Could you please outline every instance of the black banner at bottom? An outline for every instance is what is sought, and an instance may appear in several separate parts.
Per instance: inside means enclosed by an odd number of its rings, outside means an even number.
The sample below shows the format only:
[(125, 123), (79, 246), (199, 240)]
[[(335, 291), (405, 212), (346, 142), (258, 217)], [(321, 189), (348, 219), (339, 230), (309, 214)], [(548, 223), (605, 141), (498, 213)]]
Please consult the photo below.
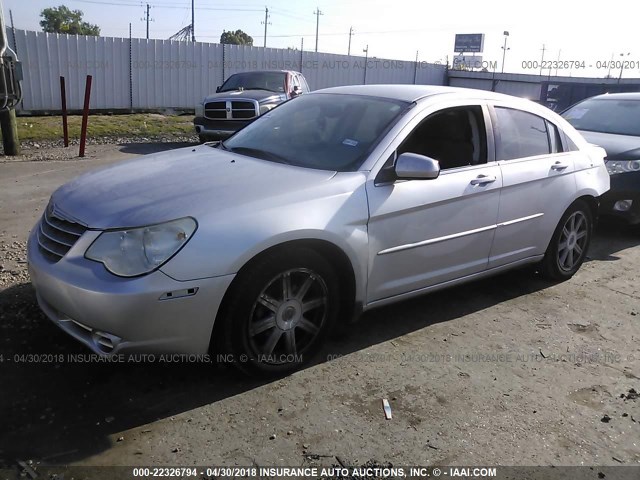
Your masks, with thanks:
[(170, 466), (93, 467), (73, 466), (49, 466), (22, 462), (11, 468), (0, 468), (0, 480), (33, 480), (37, 479), (50, 480), (92, 480), (181, 479), (185, 480), (242, 479), (295, 479), (314, 480), (319, 479), (336, 480), (439, 479), (550, 480), (640, 480), (640, 466), (589, 466), (567, 467), (541, 466), (529, 467), (489, 466), (393, 466), (389, 465), (371, 466), (301, 466), (297, 467), (277, 466)]

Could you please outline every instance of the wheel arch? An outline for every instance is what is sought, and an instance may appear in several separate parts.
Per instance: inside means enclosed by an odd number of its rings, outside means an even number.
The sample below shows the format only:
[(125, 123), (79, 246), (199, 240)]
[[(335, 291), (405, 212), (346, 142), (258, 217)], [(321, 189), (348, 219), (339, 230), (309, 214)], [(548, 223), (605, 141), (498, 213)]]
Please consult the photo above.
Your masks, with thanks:
[(219, 320), (225, 313), (231, 293), (237, 284), (239, 277), (246, 272), (251, 270), (252, 266), (262, 258), (279, 250), (288, 250), (296, 247), (313, 249), (331, 264), (340, 280), (341, 300), (341, 307), (340, 318), (348, 322), (356, 318), (362, 311), (362, 304), (356, 300), (356, 273), (353, 264), (346, 252), (336, 244), (324, 239), (305, 238), (286, 241), (266, 248), (253, 256), (240, 268), (224, 295), (215, 317), (209, 349), (215, 348), (216, 339), (221, 337), (219, 330), (222, 324)]
[(595, 196), (586, 194), (579, 197), (570, 205), (572, 205), (578, 201), (581, 200), (585, 202), (588, 205), (592, 215), (593, 224), (594, 228), (597, 223), (598, 218), (599, 200)]
[(582, 201), (588, 205), (592, 218), (593, 223), (592, 227), (595, 228), (596, 224), (599, 205), (598, 199), (592, 195), (587, 193), (582, 193), (584, 194), (580, 196), (571, 201), (561, 213), (557, 221), (553, 231), (545, 247), (545, 253), (551, 244), (553, 238), (553, 234), (557, 225), (561, 220), (567, 211), (575, 205), (578, 201)]

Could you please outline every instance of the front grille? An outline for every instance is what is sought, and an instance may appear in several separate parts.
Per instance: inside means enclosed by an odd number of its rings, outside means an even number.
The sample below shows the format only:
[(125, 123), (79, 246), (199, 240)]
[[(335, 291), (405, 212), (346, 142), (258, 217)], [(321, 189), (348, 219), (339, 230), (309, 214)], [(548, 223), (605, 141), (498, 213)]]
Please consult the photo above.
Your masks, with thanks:
[(223, 101), (215, 101), (206, 103), (204, 113), (205, 118), (216, 120), (225, 119), (229, 120), (236, 119), (243, 119), (241, 120), (251, 119), (257, 117), (259, 113), (259, 107), (257, 102), (244, 100), (225, 100)]
[(53, 262), (60, 260), (71, 248), (87, 229), (82, 225), (55, 217), (46, 210), (38, 226), (37, 236), (39, 248), (42, 253)]
[(232, 118), (237, 119), (249, 119), (253, 118), (257, 116), (259, 112), (257, 103), (250, 102), (244, 101), (231, 101), (231, 110)]
[(205, 104), (205, 108), (204, 117), (212, 119), (227, 119), (226, 105), (226, 101), (219, 101), (217, 102), (210, 102)]

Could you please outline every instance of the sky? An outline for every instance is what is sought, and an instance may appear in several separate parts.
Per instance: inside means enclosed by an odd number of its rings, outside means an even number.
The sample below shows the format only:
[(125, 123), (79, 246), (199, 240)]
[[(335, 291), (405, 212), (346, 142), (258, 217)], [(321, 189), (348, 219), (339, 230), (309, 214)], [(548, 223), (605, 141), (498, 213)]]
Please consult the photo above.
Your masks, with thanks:
[[(368, 57), (409, 60), (443, 63), (453, 61), (455, 33), (485, 33), (483, 60), (497, 62), (498, 72), (502, 67), (504, 32), (509, 31), (504, 68), (505, 72), (539, 74), (541, 69), (531, 62), (541, 62), (544, 48), (544, 60), (572, 61), (580, 67), (558, 69), (558, 75), (603, 77), (609, 73), (616, 78), (620, 72), (619, 66), (610, 72), (607, 67), (597, 65), (613, 59), (629, 61), (622, 78), (640, 78), (640, 43), (636, 37), (639, 8), (635, 2), (614, 0), (598, 4), (557, 0), (538, 0), (534, 2), (521, 2), (510, 0), (465, 0), (449, 1), (401, 0), (195, 0), (195, 33), (197, 41), (217, 43), (223, 31), (241, 29), (253, 37), (255, 46), (263, 46), (265, 7), (269, 8), (266, 46), (278, 48), (300, 48), (304, 38), (304, 50), (315, 50), (316, 10), (320, 9), (318, 47), (321, 52), (347, 54), (350, 30), (352, 26), (351, 55), (360, 55), (368, 45)], [(150, 6), (150, 38), (166, 39), (191, 22), (191, 0), (1, 0), (8, 24), (10, 10), (16, 28), (40, 31), (39, 21), (42, 8), (63, 5), (84, 12), (84, 20), (100, 26), (102, 36), (127, 37), (131, 22), (133, 37), (144, 38), (146, 34), (145, 10), (147, 2)]]

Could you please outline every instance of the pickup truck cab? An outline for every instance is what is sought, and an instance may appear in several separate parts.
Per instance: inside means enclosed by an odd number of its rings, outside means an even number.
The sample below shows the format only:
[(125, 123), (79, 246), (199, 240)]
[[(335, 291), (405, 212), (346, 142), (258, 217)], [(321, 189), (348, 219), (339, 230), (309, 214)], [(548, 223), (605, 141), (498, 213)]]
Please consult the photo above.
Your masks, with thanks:
[(201, 142), (225, 139), (257, 118), (281, 103), (310, 91), (307, 81), (301, 73), (293, 71), (282, 70), (278, 71), (254, 71), (238, 73), (230, 76), (221, 86), (217, 87), (215, 94), (207, 95), (202, 104), (196, 105), (195, 112), (194, 126)]

